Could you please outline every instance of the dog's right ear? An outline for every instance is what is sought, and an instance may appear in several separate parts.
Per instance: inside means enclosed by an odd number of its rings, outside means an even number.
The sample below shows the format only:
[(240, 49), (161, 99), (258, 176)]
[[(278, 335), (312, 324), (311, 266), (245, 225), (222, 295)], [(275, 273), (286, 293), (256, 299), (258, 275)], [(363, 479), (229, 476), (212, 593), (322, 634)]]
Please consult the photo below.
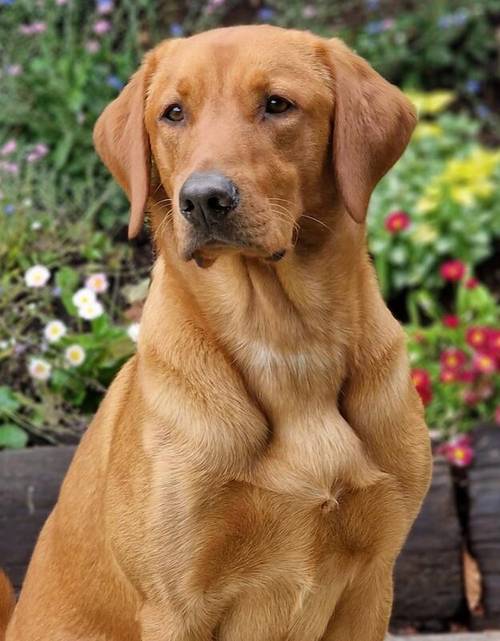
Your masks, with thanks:
[(154, 69), (155, 61), (154, 50), (146, 55), (140, 68), (133, 76), (117, 98), (107, 106), (96, 122), (93, 138), (96, 150), (103, 162), (126, 193), (131, 203), (131, 208), (128, 232), (129, 239), (135, 237), (141, 229), (144, 218), (144, 213), (149, 195), (151, 158), (149, 141), (144, 121), (144, 106), (148, 84)]

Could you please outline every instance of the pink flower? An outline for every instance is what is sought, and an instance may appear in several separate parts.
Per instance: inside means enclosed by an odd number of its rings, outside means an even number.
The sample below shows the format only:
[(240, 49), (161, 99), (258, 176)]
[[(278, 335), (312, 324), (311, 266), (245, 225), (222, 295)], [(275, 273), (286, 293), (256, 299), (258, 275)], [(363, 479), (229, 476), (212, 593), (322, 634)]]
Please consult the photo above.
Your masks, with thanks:
[(452, 328), (457, 328), (459, 325), (460, 321), (458, 316), (454, 315), (444, 315), (442, 319), (442, 323), (445, 327)]
[(496, 407), (494, 414), (494, 420), (496, 424), (500, 425), (500, 405)]
[(414, 368), (411, 372), (411, 378), (420, 397), (424, 406), (428, 405), (431, 401), (433, 396), (431, 382), (429, 374), (426, 369), (418, 368)]
[(440, 355), (440, 362), (443, 369), (447, 369), (455, 371), (459, 369), (463, 366), (465, 362), (467, 357), (465, 353), (461, 350), (456, 348), (449, 348), (442, 351)]
[(466, 267), (462, 261), (458, 260), (451, 260), (443, 263), (440, 268), (440, 273), (441, 277), (445, 280), (452, 281), (456, 282), (462, 279), (465, 273)]
[(470, 439), (466, 436), (459, 436), (442, 445), (438, 450), (451, 464), (460, 467), (466, 467), (471, 464), (474, 456), (474, 452), (471, 446)]
[(39, 21), (28, 24), (24, 24), (20, 25), (19, 30), (23, 35), (29, 36), (38, 34), (46, 31), (46, 23)]
[(17, 163), (13, 163), (5, 161), (1, 161), (0, 164), (0, 171), (14, 175), (17, 175), (19, 172), (19, 167)]
[(317, 8), (312, 5), (305, 5), (302, 11), (302, 14), (304, 18), (313, 18), (317, 16)]
[(94, 33), (98, 35), (102, 35), (107, 33), (109, 32), (111, 28), (111, 24), (109, 20), (104, 19), (100, 19), (94, 23), (93, 28)]
[(468, 289), (473, 289), (477, 287), (479, 283), (478, 279), (477, 279), (474, 277), (469, 277), (465, 282), (465, 287)]
[(16, 151), (17, 147), (17, 143), (15, 139), (11, 139), (5, 143), (0, 149), (0, 155), (2, 156), (6, 156)]
[(486, 374), (490, 374), (495, 372), (496, 368), (496, 363), (494, 358), (488, 354), (480, 352), (475, 352), (473, 359), (473, 364), (475, 369), (479, 372)]
[(392, 234), (394, 234), (404, 230), (408, 228), (411, 222), (409, 215), (403, 211), (394, 211), (387, 216), (384, 223), (385, 229)]
[(488, 331), (486, 327), (473, 326), (468, 329), (466, 333), (466, 340), (469, 345), (475, 349), (481, 348), (486, 346), (488, 338)]
[(26, 159), (28, 163), (32, 163), (37, 161), (46, 156), (49, 151), (47, 145), (42, 143), (38, 143), (31, 152), (27, 154)]
[(92, 54), (97, 53), (100, 49), (100, 43), (96, 40), (90, 40), (86, 42), (85, 47), (86, 51)]
[(474, 406), (475, 405), (481, 400), (479, 394), (473, 390), (472, 389), (468, 389), (463, 392), (462, 397), (465, 403), (470, 406)]

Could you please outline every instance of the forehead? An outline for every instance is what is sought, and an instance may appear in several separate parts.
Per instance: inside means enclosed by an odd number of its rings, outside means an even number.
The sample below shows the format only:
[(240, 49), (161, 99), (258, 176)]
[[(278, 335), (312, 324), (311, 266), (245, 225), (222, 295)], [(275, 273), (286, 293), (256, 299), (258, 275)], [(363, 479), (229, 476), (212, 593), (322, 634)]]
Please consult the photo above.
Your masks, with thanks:
[(152, 83), (152, 93), (177, 92), (180, 96), (198, 94), (200, 98), (213, 93), (220, 94), (242, 90), (248, 92), (281, 91), (307, 95), (311, 98), (317, 93), (330, 94), (330, 76), (320, 54), (321, 40), (310, 34), (271, 27), (237, 27), (214, 30), (188, 38), (167, 43), (158, 50), (156, 71)]

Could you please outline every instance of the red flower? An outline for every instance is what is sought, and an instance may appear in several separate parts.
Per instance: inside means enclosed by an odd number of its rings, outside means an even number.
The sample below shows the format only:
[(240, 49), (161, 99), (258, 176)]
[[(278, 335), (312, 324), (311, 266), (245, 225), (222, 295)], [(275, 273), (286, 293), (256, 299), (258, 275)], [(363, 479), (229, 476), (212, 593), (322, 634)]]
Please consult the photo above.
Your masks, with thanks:
[(473, 363), (476, 370), (482, 373), (489, 374), (495, 372), (496, 368), (496, 363), (494, 358), (488, 354), (481, 352), (475, 352), (473, 359)]
[(442, 317), (442, 322), (445, 327), (452, 328), (457, 328), (459, 325), (460, 321), (458, 316), (454, 315), (446, 315)]
[(403, 211), (394, 211), (387, 216), (384, 223), (386, 230), (393, 234), (397, 233), (404, 230), (408, 228), (411, 222), (409, 215)]
[(489, 353), (496, 356), (496, 357), (500, 357), (500, 329), (490, 329), (488, 332), (488, 339), (487, 344)]
[(466, 333), (466, 340), (469, 345), (474, 348), (477, 349), (485, 346), (487, 342), (488, 338), (488, 332), (487, 328), (476, 326), (468, 329)]
[(463, 366), (466, 361), (467, 356), (462, 350), (455, 348), (449, 348), (442, 351), (440, 355), (440, 359), (441, 367), (445, 370), (451, 370), (456, 372), (458, 370)]
[(440, 378), (441, 382), (446, 383), (451, 383), (458, 382), (459, 380), (459, 375), (457, 371), (456, 370), (446, 369), (442, 369), (440, 373)]
[(474, 277), (469, 277), (465, 282), (465, 287), (468, 289), (473, 289), (477, 287), (479, 283), (478, 279), (477, 279)]
[(428, 372), (424, 369), (414, 368), (411, 373), (411, 378), (422, 401), (424, 405), (428, 405), (431, 401), (433, 397), (430, 377)]
[(459, 467), (466, 467), (472, 462), (474, 454), (469, 437), (464, 435), (462, 435), (451, 440), (438, 448), (438, 452), (443, 455), (452, 464)]
[(443, 279), (450, 281), (458, 281), (462, 279), (465, 273), (466, 269), (465, 265), (462, 261), (454, 259), (443, 263), (440, 268), (440, 274)]

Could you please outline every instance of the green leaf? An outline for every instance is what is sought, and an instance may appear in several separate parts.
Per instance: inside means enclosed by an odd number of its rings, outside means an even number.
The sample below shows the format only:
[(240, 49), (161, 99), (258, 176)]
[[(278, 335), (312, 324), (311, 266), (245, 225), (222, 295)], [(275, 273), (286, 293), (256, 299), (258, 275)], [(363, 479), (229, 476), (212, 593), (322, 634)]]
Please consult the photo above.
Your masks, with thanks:
[(10, 388), (6, 386), (0, 386), (0, 414), (11, 414), (20, 408), (20, 403)]
[(28, 436), (25, 431), (18, 426), (12, 423), (0, 424), (0, 448), (19, 449), (25, 447), (28, 441)]

